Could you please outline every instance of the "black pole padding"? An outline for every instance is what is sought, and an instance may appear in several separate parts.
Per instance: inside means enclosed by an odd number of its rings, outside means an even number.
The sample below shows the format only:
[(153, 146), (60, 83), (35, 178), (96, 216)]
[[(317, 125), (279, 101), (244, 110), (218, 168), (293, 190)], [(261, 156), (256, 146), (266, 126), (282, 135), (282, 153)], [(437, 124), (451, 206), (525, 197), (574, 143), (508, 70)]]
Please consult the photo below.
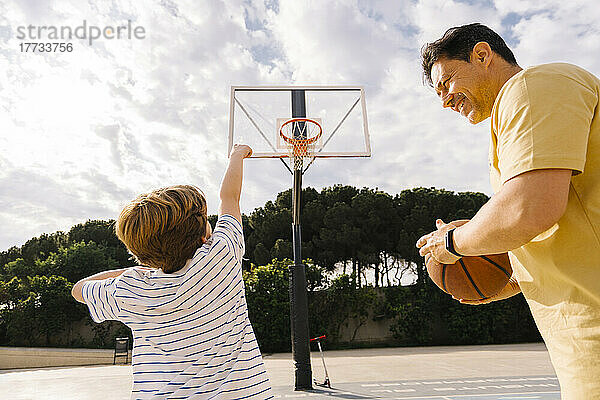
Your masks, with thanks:
[(310, 358), (310, 343), (308, 321), (308, 304), (305, 265), (301, 264), (289, 265), (290, 303), (290, 313), (292, 338), (292, 349), (295, 371), (295, 391), (312, 389), (312, 374)]
[[(300, 224), (302, 185), (302, 159), (293, 161), (294, 168), (294, 180), (292, 190), (292, 202), (293, 214), (292, 229), (294, 265), (289, 266), (289, 279), (290, 313), (292, 351), (295, 367), (295, 390), (307, 390), (312, 389), (312, 375), (310, 359), (310, 349), (308, 321), (308, 308), (307, 289), (305, 267), (302, 263), (301, 248), (301, 228)], [(292, 118), (306, 118), (305, 90), (292, 90)], [(303, 126), (294, 130), (293, 134), (296, 139), (302, 138)]]
[(292, 105), (292, 118), (306, 118), (306, 111), (305, 90), (292, 90), (292, 97), (291, 101)]
[(292, 224), (293, 250), (293, 254), (294, 264), (298, 265), (302, 264), (301, 255), (301, 228), (299, 224)]
[[(305, 90), (292, 90), (292, 96), (291, 100), (292, 110), (292, 118), (306, 118), (306, 109)], [(295, 171), (294, 174), (295, 187), (301, 188), (301, 177), (303, 169), (303, 159), (301, 155), (298, 159), (294, 158), (292, 159)], [(301, 122), (298, 124), (294, 124), (293, 127), (292, 135), (294, 139), (305, 139), (307, 138), (305, 122)], [(296, 175), (300, 175), (300, 183), (297, 187), (297, 179)], [(299, 206), (297, 211), (299, 214)]]
[[(292, 213), (293, 211), (292, 220), (292, 226), (300, 226), (301, 205), (302, 185), (302, 170), (295, 169), (294, 172), (293, 177), (292, 206)], [(301, 259), (294, 259), (295, 264), (301, 263)], [(296, 255), (296, 252), (293, 254)], [(300, 255), (300, 252), (297, 253)]]

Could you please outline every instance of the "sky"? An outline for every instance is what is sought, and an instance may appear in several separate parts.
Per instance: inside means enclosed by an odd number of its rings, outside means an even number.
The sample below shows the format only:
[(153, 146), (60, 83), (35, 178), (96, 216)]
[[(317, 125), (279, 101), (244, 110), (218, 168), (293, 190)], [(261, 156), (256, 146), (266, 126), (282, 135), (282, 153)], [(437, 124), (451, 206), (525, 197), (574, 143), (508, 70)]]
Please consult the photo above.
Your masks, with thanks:
[[(227, 161), (229, 95), (231, 85), (362, 85), (365, 89), (372, 153), (369, 159), (318, 159), (304, 177), (304, 185), (319, 189), (336, 184), (375, 188), (394, 194), (415, 187), (435, 187), (455, 191), (477, 191), (492, 195), (488, 179), (489, 120), (474, 126), (449, 109), (443, 109), (433, 90), (422, 84), (419, 55), (421, 45), (436, 40), (450, 27), (479, 21), (497, 31), (506, 41), (522, 67), (557, 61), (577, 64), (600, 76), (600, 8), (594, 0), (500, 1), (448, 0), (412, 1), (385, 0), (359, 1), (195, 0), (99, 1), (0, 0), (0, 250), (21, 245), (33, 237), (69, 228), (90, 219), (116, 219), (122, 207), (139, 194), (173, 184), (196, 184), (206, 193), (209, 214), (216, 214), (218, 189)], [(291, 176), (278, 160), (246, 160), (242, 212), (249, 213), (291, 186)], [(139, 37), (105, 39), (37, 39), (18, 35), (30, 25), (78, 28), (85, 22), (88, 28), (128, 25), (138, 29)], [(71, 43), (72, 52), (22, 52), (22, 44), (35, 41)]]

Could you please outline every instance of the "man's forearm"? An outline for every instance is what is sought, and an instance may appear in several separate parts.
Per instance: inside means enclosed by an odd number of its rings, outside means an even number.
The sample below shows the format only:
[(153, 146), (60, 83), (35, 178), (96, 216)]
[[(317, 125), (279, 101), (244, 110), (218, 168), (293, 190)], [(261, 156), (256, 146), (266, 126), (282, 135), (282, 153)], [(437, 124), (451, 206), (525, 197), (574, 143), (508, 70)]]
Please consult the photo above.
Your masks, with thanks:
[(461, 254), (467, 256), (471, 255), (494, 254), (503, 253), (519, 247), (527, 243), (543, 230), (528, 221), (528, 216), (523, 211), (523, 204), (514, 198), (512, 193), (500, 192), (487, 202), (471, 220), (454, 231), (454, 239), (455, 249)]
[(564, 169), (543, 169), (532, 171), (516, 176), (505, 183), (497, 194), (487, 203), (480, 210), (470, 222), (456, 229), (454, 233), (455, 248), (461, 255), (477, 255), (502, 253), (519, 247), (527, 243), (536, 236), (552, 227), (563, 216), (567, 205), (572, 171)]

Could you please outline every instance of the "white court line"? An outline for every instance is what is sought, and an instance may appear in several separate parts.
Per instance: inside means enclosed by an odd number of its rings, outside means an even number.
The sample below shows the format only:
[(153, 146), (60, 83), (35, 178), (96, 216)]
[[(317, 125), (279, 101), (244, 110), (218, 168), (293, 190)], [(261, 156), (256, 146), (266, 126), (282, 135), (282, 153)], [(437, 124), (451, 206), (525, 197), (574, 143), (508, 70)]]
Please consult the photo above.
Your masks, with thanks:
[(549, 376), (547, 377), (530, 377), (508, 378), (496, 378), (474, 379), (451, 380), (435, 381), (417, 381), (381, 383), (363, 384), (359, 385), (363, 387), (396, 386), (401, 385), (405, 386), (412, 385), (448, 384), (480, 383), (493, 382), (515, 382), (532, 381), (557, 380), (557, 378)]
[(375, 390), (369, 391), (372, 393), (392, 393), (411, 392), (416, 392), (416, 389), (377, 389), (379, 390)]
[[(560, 391), (553, 391), (551, 392), (534, 392), (512, 393), (498, 393), (476, 394), (454, 395), (453, 394), (451, 398), (447, 396), (427, 396), (405, 397), (399, 397), (395, 399), (400, 400), (405, 400), (416, 399), (420, 400), (425, 399), (440, 399), (451, 400), (455, 398), (462, 397), (472, 397), (495, 396), (512, 396), (519, 395), (552, 394), (560, 394)], [(517, 398), (522, 399), (523, 397)]]
[[(496, 389), (499, 390), (511, 390), (523, 388), (544, 387), (556, 387), (559, 385), (552, 383), (545, 383), (529, 384), (523, 383), (525, 384), (507, 384), (493, 385), (477, 386), (469, 387), (471, 386), (449, 387), (437, 387), (431, 388), (435, 391), (457, 391), (455, 390), (464, 391), (470, 390), (479, 391), (487, 391)], [(371, 388), (370, 392), (392, 392), (388, 389), (380, 389), (372, 390)]]
[(530, 377), (525, 379), (535, 381), (538, 380), (557, 380), (557, 377)]

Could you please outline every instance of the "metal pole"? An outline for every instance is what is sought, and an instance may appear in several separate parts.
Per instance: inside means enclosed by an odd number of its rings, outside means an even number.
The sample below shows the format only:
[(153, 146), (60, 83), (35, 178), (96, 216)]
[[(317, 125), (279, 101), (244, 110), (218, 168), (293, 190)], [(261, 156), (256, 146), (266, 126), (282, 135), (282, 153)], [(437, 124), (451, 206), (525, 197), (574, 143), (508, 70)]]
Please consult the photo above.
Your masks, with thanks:
[[(302, 183), (302, 160), (293, 160), (294, 172), (292, 195), (292, 205), (293, 209), (292, 232), (294, 265), (290, 266), (289, 282), (290, 298), (290, 314), (292, 350), (295, 368), (295, 390), (303, 390), (312, 389), (312, 375), (310, 359), (310, 353), (308, 319), (308, 305), (305, 267), (302, 263), (301, 252), (301, 228), (300, 223)], [(292, 90), (292, 118), (306, 118), (305, 90)], [(296, 137), (304, 132), (304, 127), (300, 125), (299, 129), (294, 129), (293, 135)]]

